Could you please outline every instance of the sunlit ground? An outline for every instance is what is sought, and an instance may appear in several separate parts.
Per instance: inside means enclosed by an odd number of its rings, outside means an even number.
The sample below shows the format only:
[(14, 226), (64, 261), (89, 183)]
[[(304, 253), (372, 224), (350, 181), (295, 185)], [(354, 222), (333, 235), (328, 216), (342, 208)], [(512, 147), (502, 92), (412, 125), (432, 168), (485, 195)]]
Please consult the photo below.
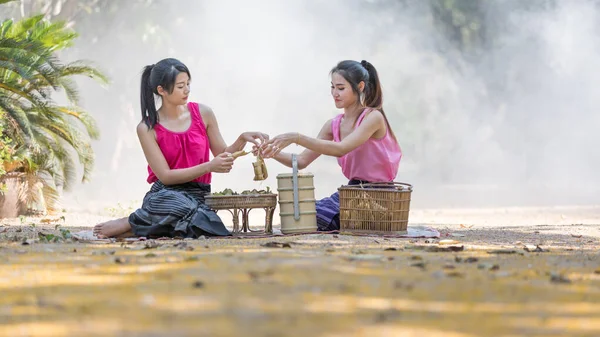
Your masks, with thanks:
[(482, 228), (461, 224), (435, 227), (443, 234), (440, 239), (391, 239), (337, 235), (312, 235), (249, 239), (119, 242), (104, 244), (83, 243), (60, 239), (47, 243), (48, 234), (63, 235), (51, 224), (30, 225), (29, 220), (0, 228), (0, 336), (328, 336), (600, 336), (600, 261), (598, 247), (599, 226)]

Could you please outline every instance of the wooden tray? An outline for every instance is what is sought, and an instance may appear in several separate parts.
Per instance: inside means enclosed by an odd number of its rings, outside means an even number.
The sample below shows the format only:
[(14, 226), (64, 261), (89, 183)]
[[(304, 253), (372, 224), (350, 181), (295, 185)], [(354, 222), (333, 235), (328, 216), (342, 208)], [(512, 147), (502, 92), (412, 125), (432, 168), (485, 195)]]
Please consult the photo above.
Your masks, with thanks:
[(207, 195), (205, 198), (205, 202), (207, 206), (215, 210), (222, 209), (229, 209), (236, 208), (240, 209), (249, 208), (255, 208), (276, 207), (277, 203), (277, 194), (248, 194), (246, 195)]

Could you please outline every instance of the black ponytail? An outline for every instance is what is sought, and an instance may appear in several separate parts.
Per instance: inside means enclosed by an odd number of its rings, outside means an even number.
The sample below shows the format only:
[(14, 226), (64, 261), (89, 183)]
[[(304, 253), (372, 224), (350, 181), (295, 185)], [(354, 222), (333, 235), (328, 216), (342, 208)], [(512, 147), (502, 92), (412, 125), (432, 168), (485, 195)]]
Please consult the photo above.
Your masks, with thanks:
[(172, 93), (174, 88), (176, 79), (178, 74), (185, 72), (191, 80), (191, 75), (187, 67), (181, 62), (172, 58), (167, 58), (154, 65), (144, 67), (141, 78), (141, 101), (140, 99), (141, 107), (142, 120), (151, 130), (158, 123), (159, 119), (158, 113), (156, 107), (155, 95), (159, 95), (157, 87), (160, 86), (167, 92)]
[(382, 104), (383, 98), (382, 91), (377, 71), (373, 65), (367, 61), (363, 60), (360, 65), (364, 67), (368, 74), (368, 78), (365, 82), (364, 99), (364, 105), (371, 108), (380, 110), (383, 114), (383, 109)]
[[(353, 91), (359, 98), (363, 106), (376, 110), (378, 110), (382, 113), (389, 131), (392, 135), (394, 139), (396, 139), (395, 135), (386, 116), (382, 105), (383, 103), (383, 94), (377, 70), (375, 68), (370, 62), (363, 60), (359, 62), (351, 60), (340, 61), (331, 71), (331, 74), (336, 73), (342, 76), (347, 81), (348, 81)], [(360, 82), (364, 82), (364, 89), (361, 94), (359, 87)]]
[(157, 124), (158, 120), (158, 114), (156, 108), (155, 98), (154, 96), (156, 89), (153, 89), (150, 83), (151, 72), (155, 65), (150, 65), (145, 67), (144, 67), (141, 79), (141, 105), (142, 119), (149, 128), (151, 129)]

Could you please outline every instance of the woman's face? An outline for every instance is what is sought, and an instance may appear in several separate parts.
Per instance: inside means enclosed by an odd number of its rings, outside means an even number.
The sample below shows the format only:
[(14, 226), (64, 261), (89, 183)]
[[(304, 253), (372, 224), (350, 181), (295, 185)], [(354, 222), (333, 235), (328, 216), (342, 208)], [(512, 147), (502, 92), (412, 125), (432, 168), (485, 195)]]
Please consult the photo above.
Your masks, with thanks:
[(359, 97), (352, 89), (350, 84), (344, 77), (337, 73), (332, 73), (331, 94), (334, 99), (335, 104), (336, 108), (342, 109), (353, 106), (357, 103)]
[(171, 93), (160, 89), (159, 87), (159, 92), (164, 100), (168, 102), (173, 105), (183, 105), (187, 103), (190, 91), (190, 78), (187, 73), (182, 72), (177, 75), (173, 89)]

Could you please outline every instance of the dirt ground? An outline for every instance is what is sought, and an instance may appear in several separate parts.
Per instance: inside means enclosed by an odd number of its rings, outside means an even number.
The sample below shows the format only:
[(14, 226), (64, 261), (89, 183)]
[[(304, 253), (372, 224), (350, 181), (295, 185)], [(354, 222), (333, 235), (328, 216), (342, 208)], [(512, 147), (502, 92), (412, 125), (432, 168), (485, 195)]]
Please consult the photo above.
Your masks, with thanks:
[(78, 213), (67, 213), (51, 217), (1, 220), (0, 228), (0, 336), (411, 336), (600, 336), (600, 207), (565, 207), (560, 208), (411, 210), (411, 225), (425, 225), (437, 229), (442, 236), (438, 239), (408, 239), (321, 234), (250, 239), (151, 240), (85, 243), (74, 240), (70, 236), (110, 217)]

